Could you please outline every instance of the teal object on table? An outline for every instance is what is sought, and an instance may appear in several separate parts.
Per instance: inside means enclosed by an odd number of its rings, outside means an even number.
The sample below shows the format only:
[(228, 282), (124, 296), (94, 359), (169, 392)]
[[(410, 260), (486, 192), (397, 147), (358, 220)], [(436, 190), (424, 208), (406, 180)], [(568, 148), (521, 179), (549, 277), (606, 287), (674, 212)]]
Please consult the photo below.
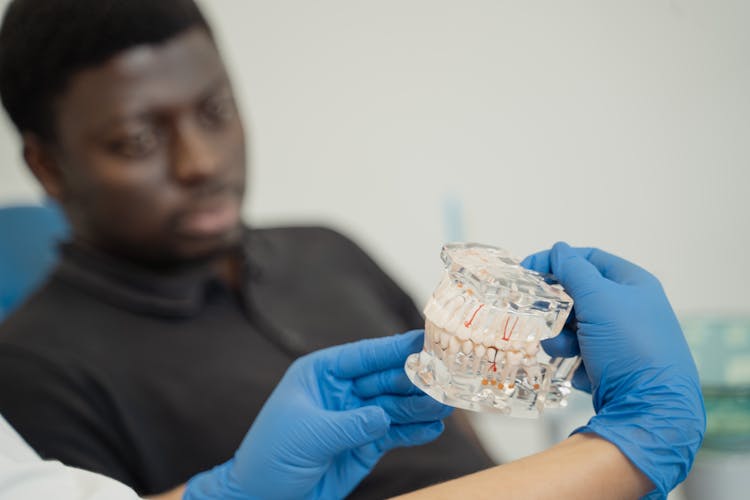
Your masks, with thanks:
[(700, 376), (707, 414), (707, 429), (702, 450), (709, 451), (750, 453), (750, 316), (716, 316), (686, 317), (681, 320), (682, 327), (696, 361)]

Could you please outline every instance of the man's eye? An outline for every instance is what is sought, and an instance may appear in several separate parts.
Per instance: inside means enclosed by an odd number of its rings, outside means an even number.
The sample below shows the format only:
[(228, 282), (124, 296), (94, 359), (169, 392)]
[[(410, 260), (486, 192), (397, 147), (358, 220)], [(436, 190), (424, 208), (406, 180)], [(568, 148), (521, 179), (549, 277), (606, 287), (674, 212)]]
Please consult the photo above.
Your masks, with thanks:
[(146, 157), (155, 151), (159, 144), (159, 136), (155, 131), (147, 130), (143, 130), (136, 133), (126, 135), (113, 141), (111, 145), (113, 152), (124, 157), (132, 159), (138, 159)]
[(234, 100), (230, 97), (215, 97), (204, 102), (200, 110), (200, 115), (202, 119), (208, 126), (217, 127), (224, 125), (234, 118), (236, 111)]

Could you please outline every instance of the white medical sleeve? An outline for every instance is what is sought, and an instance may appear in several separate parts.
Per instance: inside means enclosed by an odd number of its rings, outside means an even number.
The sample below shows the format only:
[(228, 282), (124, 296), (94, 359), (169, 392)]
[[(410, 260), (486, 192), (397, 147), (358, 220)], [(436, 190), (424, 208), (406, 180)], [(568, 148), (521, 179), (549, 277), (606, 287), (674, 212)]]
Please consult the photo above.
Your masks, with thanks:
[(114, 480), (94, 473), (66, 466), (57, 461), (43, 461), (21, 438), (2, 416), (0, 416), (0, 500), (33, 500), (47, 498), (61, 500), (138, 500), (137, 496), (133, 490)]

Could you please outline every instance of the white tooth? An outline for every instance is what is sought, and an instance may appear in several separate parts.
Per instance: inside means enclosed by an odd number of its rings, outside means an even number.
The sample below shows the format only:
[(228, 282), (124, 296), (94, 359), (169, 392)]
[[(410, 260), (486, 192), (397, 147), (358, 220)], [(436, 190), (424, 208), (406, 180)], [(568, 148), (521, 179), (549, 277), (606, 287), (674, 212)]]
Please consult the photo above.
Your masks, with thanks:
[(511, 319), (512, 321), (511, 315), (506, 313), (502, 315), (502, 320), (500, 323), (498, 331), (498, 336), (506, 340), (508, 339), (510, 334), (509, 332), (511, 324)]
[(440, 343), (440, 331), (437, 327), (433, 325), (432, 332), (432, 341), (435, 345)]
[(463, 299), (459, 296), (452, 298), (442, 306), (440, 304), (436, 307), (433, 321), (439, 326), (444, 329), (447, 329), (447, 326), (454, 314), (463, 304)]
[(511, 326), (513, 327), (513, 338), (525, 339), (526, 333), (525, 335), (526, 329), (526, 322), (523, 315), (514, 315), (511, 322)]
[(514, 323), (514, 315), (506, 313), (498, 318), (498, 329), (496, 335), (497, 339), (505, 345), (511, 337)]
[(445, 329), (452, 333), (456, 332), (458, 319), (461, 315), (464, 306), (448, 310), (445, 310), (444, 314), (445, 322)]
[(508, 341), (502, 339), (504, 338), (497, 336), (494, 345), (497, 350), (500, 351), (504, 351), (508, 345)]
[(433, 323), (433, 327), (438, 341), (439, 341), (441, 335), (444, 330), (440, 327), (437, 325)]
[(542, 320), (540, 324), (537, 335), (537, 339), (542, 340), (558, 335), (552, 331)]
[(440, 336), (440, 345), (442, 349), (446, 349), (448, 348), (451, 336), (447, 333), (443, 331)]
[(482, 345), (481, 344), (477, 344), (474, 350), (475, 353), (478, 359), (482, 358), (485, 354), (487, 349)]
[(428, 328), (426, 328), (425, 331), (424, 340), (424, 344), (427, 345), (431, 343), (432, 343), (432, 330)]
[(502, 330), (503, 320), (505, 315), (501, 312), (495, 312), (489, 322), (489, 325), (487, 329), (489, 333), (495, 336), (502, 336)]
[(467, 308), (458, 308), (450, 313), (445, 324), (445, 329), (450, 332), (456, 334), (458, 333), (459, 328), (463, 326), (463, 317), (464, 319), (463, 310)]
[(524, 347), (524, 352), (529, 356), (533, 356), (538, 353), (540, 345), (538, 342), (530, 341), (532, 342), (526, 342), (525, 346)]
[(449, 328), (450, 323), (454, 313), (448, 310), (442, 310), (441, 313), (440, 317), (441, 325), (442, 328), (450, 331)]
[(505, 337), (509, 339), (516, 339), (520, 338), (519, 335), (520, 317), (514, 314), (508, 315), (509, 320), (507, 326), (505, 330)]
[(464, 354), (468, 354), (472, 351), (474, 346), (472, 342), (468, 340), (466, 340), (462, 345), (462, 351)]
[(450, 279), (443, 279), (438, 286), (433, 295), (434, 295), (438, 303), (444, 303), (452, 296), (460, 293), (452, 283)]
[(523, 358), (523, 353), (520, 351), (507, 351), (506, 354), (506, 359), (507, 363), (511, 366), (519, 365)]
[(527, 329), (527, 339), (532, 340), (539, 340), (539, 336), (540, 326), (537, 318), (531, 316), (527, 321), (529, 325)]
[(470, 338), (470, 329), (466, 328), (462, 323), (455, 331), (456, 336), (461, 340), (466, 340)]
[(464, 314), (462, 323), (460, 324), (468, 330), (468, 338), (481, 322), (481, 316), (484, 311), (484, 304), (473, 298), (468, 301), (463, 312)]
[(482, 342), (485, 346), (493, 346), (496, 340), (494, 334), (490, 331), (489, 330), (484, 334)]
[(497, 350), (491, 347), (487, 349), (486, 354), (488, 361), (493, 362), (494, 362), (497, 354)]
[(490, 310), (488, 305), (486, 305), (478, 312), (476, 320), (478, 326), (481, 326), (482, 331), (487, 327), (488, 319), (490, 315)]
[(452, 316), (463, 308), (466, 304), (465, 298), (461, 295), (456, 295), (447, 302), (443, 308), (448, 315)]
[(480, 325), (473, 324), (471, 328), (471, 339), (475, 344), (479, 344), (483, 342), (484, 335), (483, 334), (483, 330)]
[(460, 343), (458, 339), (454, 336), (450, 336), (450, 339), (447, 351), (451, 354), (455, 354), (459, 352), (460, 348)]
[(428, 301), (424, 309), (423, 313), (426, 318), (431, 318), (437, 315), (440, 308), (438, 304), (436, 303), (435, 299), (431, 297)]
[(544, 328), (547, 328), (542, 318), (538, 317), (533, 317), (529, 319), (529, 330), (527, 340), (540, 340), (544, 337), (541, 336)]
[(481, 328), (472, 328), (471, 331), (471, 341), (475, 343), (476, 344), (481, 344), (484, 339), (484, 335)]
[(445, 322), (446, 314), (445, 310), (438, 306), (434, 308), (431, 315), (426, 315), (434, 324), (441, 328), (444, 328)]

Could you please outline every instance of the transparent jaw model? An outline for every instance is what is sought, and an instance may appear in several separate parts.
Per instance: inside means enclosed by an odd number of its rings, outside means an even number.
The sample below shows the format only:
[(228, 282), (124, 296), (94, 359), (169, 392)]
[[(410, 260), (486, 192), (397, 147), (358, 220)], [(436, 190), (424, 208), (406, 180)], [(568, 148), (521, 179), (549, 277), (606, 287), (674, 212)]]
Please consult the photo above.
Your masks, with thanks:
[(446, 270), (424, 309), (425, 321), (424, 350), (408, 357), (405, 369), (412, 382), (432, 397), (448, 405), (476, 411), (492, 411), (519, 417), (536, 417), (547, 407), (565, 407), (567, 395), (571, 392), (571, 379), (581, 359), (548, 358), (542, 351), (540, 342), (559, 334), (572, 308), (573, 301), (559, 285), (539, 274), (525, 269), (505, 250), (492, 246), (470, 243), (454, 243), (444, 245), (441, 255)]

